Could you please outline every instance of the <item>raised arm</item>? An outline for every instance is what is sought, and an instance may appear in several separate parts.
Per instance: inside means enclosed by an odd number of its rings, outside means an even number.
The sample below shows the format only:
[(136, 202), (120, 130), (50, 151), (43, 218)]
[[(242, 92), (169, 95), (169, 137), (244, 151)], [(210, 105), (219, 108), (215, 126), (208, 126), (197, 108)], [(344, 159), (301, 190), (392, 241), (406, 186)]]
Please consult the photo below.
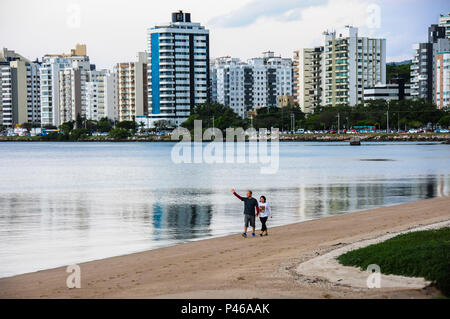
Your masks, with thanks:
[(242, 201), (243, 200), (241, 196), (236, 193), (234, 189), (232, 189), (232, 193), (239, 199)]

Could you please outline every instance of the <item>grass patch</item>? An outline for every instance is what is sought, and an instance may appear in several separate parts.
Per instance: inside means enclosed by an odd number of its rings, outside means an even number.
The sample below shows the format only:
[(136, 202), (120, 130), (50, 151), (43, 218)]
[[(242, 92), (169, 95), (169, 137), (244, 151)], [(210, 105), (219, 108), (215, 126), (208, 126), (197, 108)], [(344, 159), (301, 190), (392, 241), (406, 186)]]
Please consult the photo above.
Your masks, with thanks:
[(400, 235), (386, 241), (370, 246), (345, 253), (337, 258), (340, 263), (346, 266), (354, 266), (359, 267), (365, 271), (370, 264), (376, 264), (380, 266), (382, 273), (387, 275), (391, 274), (412, 277), (422, 277), (427, 280), (435, 282), (437, 286), (445, 296), (450, 297), (450, 227), (440, 229), (421, 231)]

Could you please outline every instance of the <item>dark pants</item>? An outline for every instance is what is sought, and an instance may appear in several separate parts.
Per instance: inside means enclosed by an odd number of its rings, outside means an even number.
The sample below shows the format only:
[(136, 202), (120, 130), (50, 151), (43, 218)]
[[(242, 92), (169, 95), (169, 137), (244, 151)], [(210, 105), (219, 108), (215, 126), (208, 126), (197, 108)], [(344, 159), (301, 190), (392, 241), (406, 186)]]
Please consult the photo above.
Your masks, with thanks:
[(261, 220), (262, 226), (261, 231), (267, 231), (267, 227), (266, 224), (268, 217), (260, 217), (260, 222)]

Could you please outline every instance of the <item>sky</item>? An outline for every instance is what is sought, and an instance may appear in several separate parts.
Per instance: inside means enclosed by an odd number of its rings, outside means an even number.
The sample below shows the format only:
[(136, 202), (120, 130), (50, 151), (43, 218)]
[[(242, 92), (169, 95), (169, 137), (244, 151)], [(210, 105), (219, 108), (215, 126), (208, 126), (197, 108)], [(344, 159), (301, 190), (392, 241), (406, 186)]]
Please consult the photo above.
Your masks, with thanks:
[(324, 30), (339, 30), (348, 24), (360, 28), (359, 36), (387, 38), (387, 61), (400, 61), (412, 58), (412, 44), (426, 41), (428, 25), (438, 23), (439, 14), (450, 12), (450, 3), (446, 0), (242, 0), (168, 0), (162, 1), (142, 0), (0, 0), (0, 47), (11, 49), (30, 59), (41, 58), (44, 54), (69, 52), (78, 43), (86, 43), (91, 62), (99, 68), (112, 68), (115, 63), (135, 60), (136, 52), (147, 50), (147, 28), (170, 21), (172, 12), (180, 10), (191, 13), (193, 22), (199, 22), (210, 30), (210, 57), (229, 56), (245, 59), (260, 56), (262, 52), (270, 50), (285, 57), (293, 57), (293, 50), (322, 44)]

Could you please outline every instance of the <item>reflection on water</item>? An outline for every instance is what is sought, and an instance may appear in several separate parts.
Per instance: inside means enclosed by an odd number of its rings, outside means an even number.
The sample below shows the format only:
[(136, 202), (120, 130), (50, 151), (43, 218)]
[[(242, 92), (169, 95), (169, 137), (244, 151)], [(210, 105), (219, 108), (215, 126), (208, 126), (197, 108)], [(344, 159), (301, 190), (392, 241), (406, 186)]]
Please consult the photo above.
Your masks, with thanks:
[[(175, 189), (165, 195), (166, 204), (159, 200), (160, 193), (147, 190), (134, 191), (75, 193), (34, 194), (0, 193), (0, 203), (6, 204), (0, 208), (0, 245), (1, 275), (5, 276), (62, 265), (160, 247), (191, 240), (224, 235), (240, 231), (242, 227), (242, 203), (231, 196), (229, 189), (212, 192), (200, 189), (191, 190)], [(448, 195), (449, 179), (439, 176), (413, 181), (388, 184), (304, 185), (297, 188), (254, 188), (255, 196), (265, 195), (271, 203), (274, 217), (269, 223), (270, 227), (388, 205), (397, 204), (440, 196)], [(186, 199), (188, 193), (192, 203)]]
[[(408, 145), (399, 153), (399, 146), (383, 145), (384, 154), (380, 155), (380, 148), (358, 148), (357, 153), (347, 146), (333, 147), (298, 144), (282, 145), (280, 149), (280, 173), (271, 176), (258, 174), (259, 169), (246, 166), (174, 166), (166, 160), (171, 146), (116, 144), (94, 148), (89, 144), (51, 144), (38, 145), (31, 153), (32, 160), (23, 157), (25, 150), (22, 145), (0, 146), (7, 147), (14, 160), (5, 159), (0, 162), (0, 175), (4, 179), (0, 185), (0, 277), (161, 247), (183, 242), (240, 232), (243, 225), (242, 203), (231, 194), (230, 189), (235, 186), (242, 195), (250, 187), (256, 198), (264, 194), (271, 204), (274, 216), (269, 222), (270, 227), (378, 207), (449, 195), (450, 173), (448, 168), (449, 150), (441, 145), (429, 146)], [(360, 161), (387, 157), (391, 161)], [(421, 147), (432, 152), (427, 154)], [(78, 147), (83, 152), (74, 152)]]

